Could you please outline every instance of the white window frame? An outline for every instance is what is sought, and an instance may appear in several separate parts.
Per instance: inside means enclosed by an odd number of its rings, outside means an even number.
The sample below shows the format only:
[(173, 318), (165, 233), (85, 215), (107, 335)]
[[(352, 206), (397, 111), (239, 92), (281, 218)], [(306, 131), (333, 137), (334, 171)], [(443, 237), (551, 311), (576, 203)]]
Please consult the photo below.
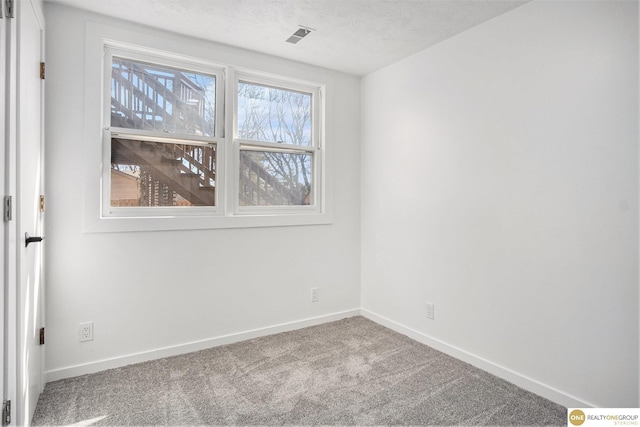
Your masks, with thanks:
[[(92, 22), (86, 24), (85, 58), (84, 127), (85, 175), (84, 184), (84, 214), (83, 231), (89, 233), (263, 227), (332, 224), (333, 217), (331, 146), (326, 143), (332, 138), (332, 128), (326, 124), (333, 120), (333, 110), (325, 103), (333, 92), (333, 77), (325, 70), (272, 58), (267, 61), (239, 50), (201, 41), (195, 42), (185, 38), (168, 38), (160, 32), (149, 31), (144, 33)], [(105, 132), (110, 124), (110, 108), (104, 109), (111, 96), (110, 80), (111, 61), (105, 53), (105, 47), (123, 57), (122, 51), (135, 53), (135, 59), (176, 67), (186, 63), (187, 69), (212, 74), (212, 70), (223, 71), (216, 83), (217, 100), (226, 103), (223, 107), (216, 106), (216, 120), (224, 120), (216, 123), (216, 207), (197, 207), (125, 208), (105, 211), (105, 172), (110, 172), (110, 133)], [(257, 83), (271, 82), (273, 86), (287, 88), (303, 87), (305, 92), (311, 87), (318, 91), (314, 101), (314, 129), (316, 133), (313, 177), (314, 204), (310, 206), (239, 206), (239, 141), (234, 140), (236, 74), (249, 77)], [(183, 141), (182, 136), (169, 135), (165, 142)], [(127, 128), (123, 133), (144, 137), (143, 131), (137, 133)], [(155, 209), (162, 215), (152, 214)], [(220, 90), (224, 91), (224, 98), (220, 96)]]
[[(156, 217), (218, 215), (225, 210), (220, 205), (223, 201), (223, 197), (219, 197), (218, 184), (218, 178), (225, 176), (223, 165), (221, 171), (218, 167), (221, 147), (225, 146), (224, 131), (224, 108), (225, 84), (224, 69), (214, 64), (203, 62), (196, 62), (165, 53), (155, 53), (151, 55), (138, 49), (126, 48), (115, 46), (109, 43), (105, 43), (104, 50), (104, 72), (103, 115), (102, 119), (104, 124), (103, 139), (102, 194), (101, 208), (103, 217)], [(183, 134), (166, 134), (152, 131), (129, 128), (123, 128), (111, 126), (111, 77), (113, 57), (121, 58), (205, 74), (215, 76), (216, 80), (215, 117), (215, 131), (213, 137), (206, 137)], [(111, 155), (111, 139), (115, 136), (124, 139), (139, 140), (155, 142), (208, 146), (216, 145), (216, 186), (214, 206), (210, 207), (114, 207), (110, 206), (111, 172), (108, 160)]]
[[(232, 95), (233, 99), (233, 163), (234, 177), (240, 174), (240, 152), (244, 149), (254, 149), (272, 152), (282, 151), (286, 152), (312, 155), (312, 196), (310, 205), (280, 206), (240, 206), (239, 197), (240, 193), (239, 178), (233, 180), (233, 199), (234, 215), (241, 215), (273, 214), (286, 215), (297, 213), (320, 213), (322, 206), (322, 183), (323, 169), (322, 134), (322, 94), (323, 90), (322, 86), (290, 80), (286, 80), (265, 74), (246, 71), (236, 71), (233, 77)], [(237, 109), (238, 85), (241, 81), (274, 88), (295, 91), (310, 94), (312, 98), (311, 109), (312, 107), (311, 118), (312, 130), (310, 147), (289, 144), (242, 139), (238, 137)]]

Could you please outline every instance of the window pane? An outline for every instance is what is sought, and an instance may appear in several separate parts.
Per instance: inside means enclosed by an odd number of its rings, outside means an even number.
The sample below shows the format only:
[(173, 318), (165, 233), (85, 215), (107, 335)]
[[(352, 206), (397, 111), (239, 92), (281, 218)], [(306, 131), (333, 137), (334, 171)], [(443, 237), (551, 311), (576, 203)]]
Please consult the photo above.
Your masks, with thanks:
[(216, 168), (216, 151), (215, 146), (186, 145), (111, 138), (111, 190), (110, 198), (112, 207), (199, 206), (215, 206)]
[(179, 69), (114, 57), (112, 64), (111, 89), (111, 126), (204, 136), (214, 136), (215, 126), (215, 102), (216, 80), (215, 76), (196, 73)]
[(271, 142), (279, 142), (304, 146), (312, 146), (312, 133), (311, 112), (312, 98), (311, 94), (264, 86), (240, 81), (238, 85), (238, 137), (242, 139)]
[(311, 205), (312, 173), (312, 154), (306, 153), (294, 153), (271, 152), (240, 150), (240, 183), (239, 198), (241, 206), (258, 206)]

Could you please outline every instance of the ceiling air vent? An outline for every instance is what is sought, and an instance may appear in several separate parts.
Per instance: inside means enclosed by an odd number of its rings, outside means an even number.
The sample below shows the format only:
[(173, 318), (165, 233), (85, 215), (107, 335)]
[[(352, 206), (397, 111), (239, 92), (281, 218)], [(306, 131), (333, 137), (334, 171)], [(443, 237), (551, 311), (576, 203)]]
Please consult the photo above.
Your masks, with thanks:
[(300, 26), (300, 28), (285, 41), (294, 44), (298, 43), (301, 40), (308, 35), (314, 30), (311, 28)]

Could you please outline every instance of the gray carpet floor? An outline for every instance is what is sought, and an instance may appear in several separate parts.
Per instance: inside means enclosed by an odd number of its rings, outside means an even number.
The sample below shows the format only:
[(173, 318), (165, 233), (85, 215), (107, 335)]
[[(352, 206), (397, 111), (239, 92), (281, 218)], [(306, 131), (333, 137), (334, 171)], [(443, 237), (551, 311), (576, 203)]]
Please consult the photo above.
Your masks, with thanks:
[(38, 403), (33, 421), (34, 425), (390, 425), (566, 425), (566, 408), (359, 316), (334, 322), (218, 347), (206, 350), (48, 383)]

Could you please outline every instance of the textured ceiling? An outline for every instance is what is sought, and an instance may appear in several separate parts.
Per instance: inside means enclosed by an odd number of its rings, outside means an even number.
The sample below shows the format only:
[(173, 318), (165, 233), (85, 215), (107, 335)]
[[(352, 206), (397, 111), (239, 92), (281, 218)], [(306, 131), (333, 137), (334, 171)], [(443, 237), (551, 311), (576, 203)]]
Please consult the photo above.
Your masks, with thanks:
[[(530, 0), (45, 0), (49, 2), (68, 5), (174, 32), (227, 44), (358, 75), (364, 75), (390, 64), (521, 5)], [(297, 44), (285, 43), (286, 39), (297, 30), (299, 25), (310, 27), (316, 30)]]

